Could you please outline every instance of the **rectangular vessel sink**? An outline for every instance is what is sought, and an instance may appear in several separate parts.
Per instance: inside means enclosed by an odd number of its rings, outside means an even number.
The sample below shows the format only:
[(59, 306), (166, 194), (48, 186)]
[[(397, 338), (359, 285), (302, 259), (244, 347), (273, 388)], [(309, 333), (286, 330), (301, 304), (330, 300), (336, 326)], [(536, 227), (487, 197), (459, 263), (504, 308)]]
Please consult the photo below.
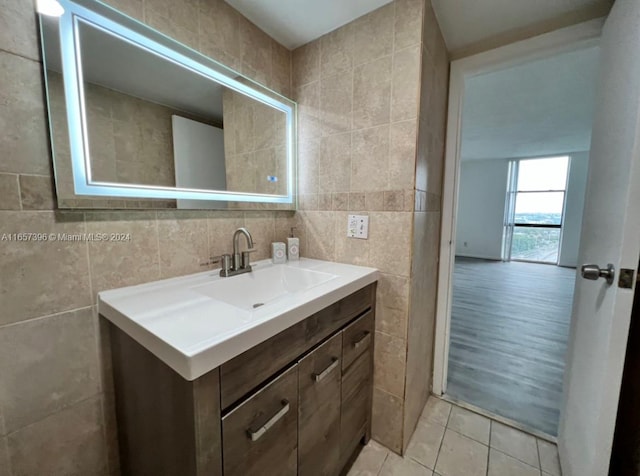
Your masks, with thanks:
[(219, 280), (213, 281), (207, 284), (194, 287), (191, 290), (241, 309), (251, 311), (286, 296), (305, 291), (338, 277), (333, 274), (301, 268), (297, 268), (284, 265), (277, 265), (267, 268), (254, 270), (253, 272)]
[(231, 277), (220, 277), (217, 270), (210, 271), (106, 291), (98, 293), (98, 312), (117, 326), (187, 380), (193, 380), (218, 367), (225, 362), (317, 312), (377, 280), (377, 271), (371, 268), (305, 258), (298, 261), (275, 265), (268, 260), (257, 261), (252, 272)]

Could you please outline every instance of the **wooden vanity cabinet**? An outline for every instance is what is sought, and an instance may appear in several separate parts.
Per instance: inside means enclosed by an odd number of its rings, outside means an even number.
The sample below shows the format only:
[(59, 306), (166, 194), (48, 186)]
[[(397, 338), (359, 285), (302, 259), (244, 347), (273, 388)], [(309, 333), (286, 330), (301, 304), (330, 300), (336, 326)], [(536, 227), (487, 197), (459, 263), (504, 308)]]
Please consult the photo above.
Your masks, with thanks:
[(342, 333), (339, 332), (299, 361), (299, 378), (298, 389), (299, 393), (298, 452), (298, 474), (311, 476), (322, 475), (337, 475), (340, 468), (340, 435), (342, 363)]
[(109, 322), (121, 475), (144, 476), (202, 476), (222, 476), (221, 452), (222, 444), (220, 428), (221, 416), (219, 394), (219, 370), (215, 369), (194, 381), (187, 381), (115, 325)]
[(349, 326), (343, 332), (343, 363), (349, 364), (343, 369), (341, 393), (340, 468), (345, 465), (362, 440), (366, 443), (371, 435), (371, 415), (373, 379), (373, 348), (374, 318), (373, 311), (369, 311)]
[(297, 472), (298, 424), (298, 366), (295, 365), (266, 386), (244, 401), (222, 419), (223, 465), (225, 475), (263, 476), (268, 472), (275, 475), (288, 476), (295, 476)]
[(185, 380), (117, 327), (110, 323), (121, 467), (122, 475), (185, 476), (196, 475), (259, 476), (336, 476), (342, 473), (360, 445), (368, 441), (371, 431), (375, 297), (375, 283), (363, 288), (243, 353), (192, 382)]

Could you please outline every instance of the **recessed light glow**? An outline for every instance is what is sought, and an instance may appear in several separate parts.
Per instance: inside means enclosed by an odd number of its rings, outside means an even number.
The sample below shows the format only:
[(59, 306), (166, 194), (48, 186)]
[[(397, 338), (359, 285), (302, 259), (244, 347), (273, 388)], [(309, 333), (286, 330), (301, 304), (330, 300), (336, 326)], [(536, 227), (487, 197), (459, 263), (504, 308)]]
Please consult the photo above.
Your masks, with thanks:
[(61, 17), (64, 13), (64, 9), (60, 3), (56, 0), (37, 0), (36, 4), (36, 8), (37, 12), (43, 15), (54, 17)]

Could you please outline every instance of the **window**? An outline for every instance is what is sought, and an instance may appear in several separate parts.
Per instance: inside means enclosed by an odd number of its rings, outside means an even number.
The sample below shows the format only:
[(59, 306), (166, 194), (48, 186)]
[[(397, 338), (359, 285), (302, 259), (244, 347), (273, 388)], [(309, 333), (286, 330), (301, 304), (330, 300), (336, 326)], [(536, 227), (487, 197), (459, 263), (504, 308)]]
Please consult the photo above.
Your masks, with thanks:
[(507, 209), (506, 229), (508, 246), (506, 259), (550, 263), (557, 263), (560, 243), (569, 160), (567, 156), (541, 159), (523, 159), (512, 162), (511, 182), (509, 189), (509, 203)]

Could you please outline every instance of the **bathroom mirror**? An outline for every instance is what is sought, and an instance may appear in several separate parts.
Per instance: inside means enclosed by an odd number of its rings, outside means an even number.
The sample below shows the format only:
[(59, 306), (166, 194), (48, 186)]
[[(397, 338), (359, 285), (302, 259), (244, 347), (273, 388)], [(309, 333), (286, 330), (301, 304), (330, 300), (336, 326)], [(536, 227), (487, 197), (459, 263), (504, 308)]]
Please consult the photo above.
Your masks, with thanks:
[(40, 18), (57, 195), (59, 207), (68, 208), (295, 208), (295, 103), (147, 26), (95, 0), (48, 0), (59, 7), (56, 15), (40, 13)]

